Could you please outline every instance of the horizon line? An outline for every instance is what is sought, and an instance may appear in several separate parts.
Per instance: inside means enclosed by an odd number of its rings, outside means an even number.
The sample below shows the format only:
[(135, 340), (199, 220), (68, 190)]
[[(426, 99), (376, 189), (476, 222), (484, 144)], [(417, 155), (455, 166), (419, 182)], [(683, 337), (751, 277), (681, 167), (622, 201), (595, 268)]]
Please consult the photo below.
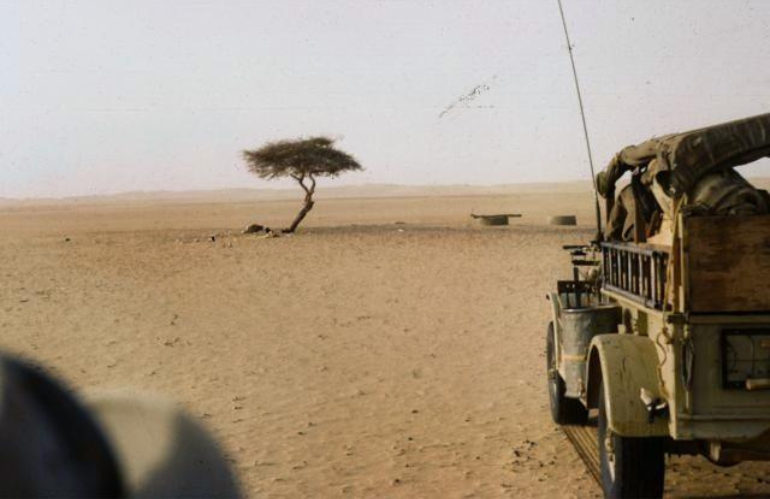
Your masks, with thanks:
[[(60, 196), (44, 196), (8, 197), (0, 196), (0, 201), (7, 202), (59, 201), (133, 196), (172, 195), (219, 193), (229, 191), (253, 191), (273, 193), (284, 193), (294, 191), (295, 187), (225, 187), (206, 189), (195, 188), (189, 189), (130, 190), (91, 194), (76, 194)], [(455, 183), (437, 184), (407, 184), (380, 182), (327, 186), (315, 193), (317, 194), (333, 190), (364, 188), (399, 188), (422, 189), (449, 188), (464, 188), (475, 189), (556, 185), (577, 184), (583, 183), (591, 185), (591, 180), (585, 179), (570, 179), (572, 180), (520, 182), (485, 184)]]

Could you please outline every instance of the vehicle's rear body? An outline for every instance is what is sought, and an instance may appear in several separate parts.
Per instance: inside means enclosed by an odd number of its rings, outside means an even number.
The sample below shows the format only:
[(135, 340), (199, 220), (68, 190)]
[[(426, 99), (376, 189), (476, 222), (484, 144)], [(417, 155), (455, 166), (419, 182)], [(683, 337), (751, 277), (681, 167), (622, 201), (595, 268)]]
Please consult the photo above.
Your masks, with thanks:
[[(622, 307), (626, 322), (618, 332), (647, 336), (656, 345), (660, 370), (660, 392), (667, 400), (669, 408), (669, 435), (677, 441), (698, 440), (726, 448), (740, 443), (759, 450), (770, 437), (770, 336), (770, 216), (726, 217), (691, 217), (681, 216), (670, 246), (626, 243), (603, 243), (603, 295)], [(770, 454), (752, 451), (751, 459), (770, 458)]]

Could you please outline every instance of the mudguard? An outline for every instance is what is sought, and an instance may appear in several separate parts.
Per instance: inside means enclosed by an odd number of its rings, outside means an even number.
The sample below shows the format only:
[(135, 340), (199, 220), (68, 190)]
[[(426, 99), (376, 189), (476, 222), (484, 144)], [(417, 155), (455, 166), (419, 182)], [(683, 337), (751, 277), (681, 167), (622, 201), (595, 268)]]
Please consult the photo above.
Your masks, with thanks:
[(559, 301), (559, 297), (558, 293), (553, 292), (548, 294), (548, 298), (550, 302), (551, 307), (552, 321), (554, 325), (554, 330), (558, 337), (560, 330), (560, 323), (559, 318), (561, 309)]
[(560, 318), (561, 308), (558, 293), (551, 292), (548, 296), (551, 305), (552, 321), (554, 332), (554, 351), (557, 361), (557, 369), (561, 368), (561, 350), (562, 346), (561, 337), (561, 325)]
[(668, 415), (656, 416), (652, 422), (649, 421), (647, 408), (641, 398), (641, 388), (647, 389), (653, 397), (660, 397), (659, 383), (657, 367), (659, 361), (654, 343), (647, 337), (628, 334), (603, 334), (593, 338), (589, 351), (587, 404), (589, 408), (597, 408), (600, 383), (603, 383), (609, 429), (617, 435), (629, 437), (669, 436)]

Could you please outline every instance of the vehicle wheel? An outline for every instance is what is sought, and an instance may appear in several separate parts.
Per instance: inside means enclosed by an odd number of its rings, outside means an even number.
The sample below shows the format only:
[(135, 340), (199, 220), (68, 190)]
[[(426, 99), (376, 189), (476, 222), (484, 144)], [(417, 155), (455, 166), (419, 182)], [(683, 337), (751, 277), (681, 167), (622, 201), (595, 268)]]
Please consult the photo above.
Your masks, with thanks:
[(584, 425), (587, 423), (588, 411), (579, 400), (565, 397), (565, 393), (566, 389), (564, 381), (556, 368), (555, 347), (555, 335), (552, 321), (548, 326), (546, 342), (546, 353), (547, 365), (548, 387), (551, 413), (554, 422), (561, 425)]
[(608, 428), (606, 405), (604, 389), (600, 387), (599, 397), (598, 442), (602, 483), (605, 498), (610, 499), (641, 498), (661, 498), (663, 494), (665, 470), (664, 438), (654, 437), (622, 437), (611, 433)]

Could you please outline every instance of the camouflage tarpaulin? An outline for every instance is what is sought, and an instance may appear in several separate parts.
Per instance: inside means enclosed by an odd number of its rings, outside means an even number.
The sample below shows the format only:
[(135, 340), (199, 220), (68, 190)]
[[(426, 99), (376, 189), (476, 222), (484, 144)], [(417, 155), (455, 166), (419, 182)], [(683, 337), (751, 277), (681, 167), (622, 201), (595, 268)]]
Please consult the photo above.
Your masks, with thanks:
[(653, 174), (668, 173), (667, 178), (664, 182), (672, 195), (680, 195), (688, 192), (703, 175), (718, 168), (733, 168), (770, 155), (770, 113), (695, 130), (651, 139), (638, 145), (625, 147), (612, 161), (606, 170), (623, 170), (647, 164), (653, 159), (657, 159), (656, 170)]

